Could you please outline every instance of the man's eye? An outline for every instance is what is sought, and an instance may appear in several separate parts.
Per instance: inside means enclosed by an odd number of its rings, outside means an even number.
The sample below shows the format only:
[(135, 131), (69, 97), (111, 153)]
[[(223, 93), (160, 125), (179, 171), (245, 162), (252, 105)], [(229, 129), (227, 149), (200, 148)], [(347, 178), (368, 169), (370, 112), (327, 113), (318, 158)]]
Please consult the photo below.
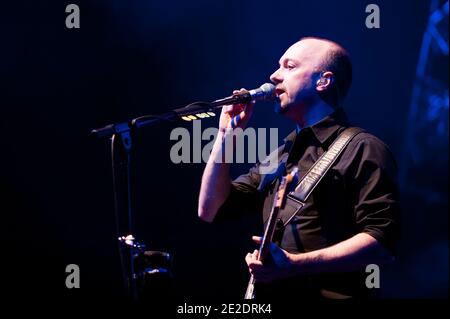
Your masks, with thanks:
[(296, 66), (292, 64), (288, 64), (287, 67), (287, 69), (294, 69), (295, 67)]

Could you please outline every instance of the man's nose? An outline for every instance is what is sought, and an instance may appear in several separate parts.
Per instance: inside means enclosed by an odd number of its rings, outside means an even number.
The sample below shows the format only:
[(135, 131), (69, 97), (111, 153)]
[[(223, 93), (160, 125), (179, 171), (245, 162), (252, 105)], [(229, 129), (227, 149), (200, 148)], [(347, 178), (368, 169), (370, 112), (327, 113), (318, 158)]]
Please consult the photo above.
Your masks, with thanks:
[(270, 77), (270, 80), (274, 83), (276, 84), (282, 82), (282, 80), (283, 80), (279, 71), (280, 70), (276, 70)]

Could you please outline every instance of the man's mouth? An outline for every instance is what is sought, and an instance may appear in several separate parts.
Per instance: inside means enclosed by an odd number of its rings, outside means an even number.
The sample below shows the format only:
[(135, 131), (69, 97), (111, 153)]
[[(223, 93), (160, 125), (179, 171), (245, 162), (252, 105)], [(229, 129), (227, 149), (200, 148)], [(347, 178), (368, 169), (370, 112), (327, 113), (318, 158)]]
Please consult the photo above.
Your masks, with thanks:
[(285, 93), (285, 91), (279, 88), (278, 87), (275, 91), (276, 96), (279, 97), (284, 93)]

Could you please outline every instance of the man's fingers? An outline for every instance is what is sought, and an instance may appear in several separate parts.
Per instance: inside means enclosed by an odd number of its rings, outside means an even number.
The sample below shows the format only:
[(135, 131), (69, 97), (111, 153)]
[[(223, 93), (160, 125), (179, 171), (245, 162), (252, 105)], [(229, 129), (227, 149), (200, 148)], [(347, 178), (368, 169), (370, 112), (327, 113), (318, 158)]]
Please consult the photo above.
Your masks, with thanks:
[(248, 253), (245, 258), (247, 262), (254, 261), (258, 261), (259, 252), (256, 250), (255, 249), (252, 253)]
[(262, 237), (256, 236), (252, 236), (252, 239), (255, 243), (260, 244), (261, 244), (262, 240)]
[[(259, 252), (255, 249), (252, 253), (248, 253), (246, 259), (248, 267), (250, 273), (257, 282), (271, 282), (280, 274), (277, 274), (278, 269), (272, 265), (263, 265), (262, 261), (258, 260), (258, 256)], [(280, 248), (275, 244), (271, 243), (270, 247), (270, 251), (274, 259), (278, 259), (282, 260), (285, 256), (285, 251)], [(261, 244), (263, 238), (259, 236), (252, 236), (252, 240), (256, 243)]]
[(245, 120), (246, 118), (251, 116), (253, 111), (253, 109), (249, 109), (249, 105), (254, 103), (251, 103), (245, 107), (246, 108), (242, 110), (239, 114), (240, 121), (241, 120)]
[(245, 258), (245, 260), (248, 266), (250, 264), (253, 259), (251, 254), (249, 253), (248, 253)]
[(233, 94), (243, 93), (249, 91), (244, 88), (242, 88), (238, 90), (233, 90)]
[(227, 105), (223, 106), (223, 108), (224, 112), (230, 115), (230, 116), (234, 116), (244, 111), (246, 106), (243, 104), (237, 104), (235, 105)]
[(245, 258), (245, 259), (247, 263), (248, 264), (254, 261), (258, 261), (257, 258), (257, 257), (254, 252), (252, 253), (248, 253)]
[(263, 265), (263, 264), (260, 260), (256, 260), (259, 252), (256, 250), (254, 250), (253, 253), (249, 253), (247, 254), (245, 259), (248, 266), (249, 272), (254, 278), (257, 282), (271, 282), (273, 279), (273, 271), (270, 267)]
[(245, 112), (247, 116), (251, 116), (252, 115), (255, 104), (255, 101), (252, 101), (246, 105), (245, 108)]
[[(245, 104), (224, 105), (221, 111), (228, 116), (228, 122), (227, 126), (231, 128), (244, 127), (251, 116), (252, 116), (254, 104), (255, 104), (253, 100), (252, 102)], [(239, 94), (241, 93), (248, 92), (246, 89), (242, 88), (242, 89), (233, 91), (233, 95)]]
[(248, 268), (249, 266), (250, 271), (265, 271), (262, 262), (257, 260), (251, 259), (250, 260), (248, 264)]
[(257, 282), (269, 282), (273, 280), (273, 274), (271, 270), (266, 268), (261, 264), (257, 262), (254, 262), (249, 264), (249, 272), (254, 278)]

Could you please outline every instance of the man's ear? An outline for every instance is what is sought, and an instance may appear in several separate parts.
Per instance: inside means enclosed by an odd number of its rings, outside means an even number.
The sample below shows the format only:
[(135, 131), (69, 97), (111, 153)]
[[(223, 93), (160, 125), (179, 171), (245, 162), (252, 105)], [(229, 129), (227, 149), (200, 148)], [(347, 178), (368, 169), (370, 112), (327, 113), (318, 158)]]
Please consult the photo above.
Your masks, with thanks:
[(316, 90), (320, 92), (322, 92), (326, 90), (332, 85), (334, 78), (334, 74), (330, 71), (325, 71), (327, 72), (322, 72), (319, 78), (316, 83)]

